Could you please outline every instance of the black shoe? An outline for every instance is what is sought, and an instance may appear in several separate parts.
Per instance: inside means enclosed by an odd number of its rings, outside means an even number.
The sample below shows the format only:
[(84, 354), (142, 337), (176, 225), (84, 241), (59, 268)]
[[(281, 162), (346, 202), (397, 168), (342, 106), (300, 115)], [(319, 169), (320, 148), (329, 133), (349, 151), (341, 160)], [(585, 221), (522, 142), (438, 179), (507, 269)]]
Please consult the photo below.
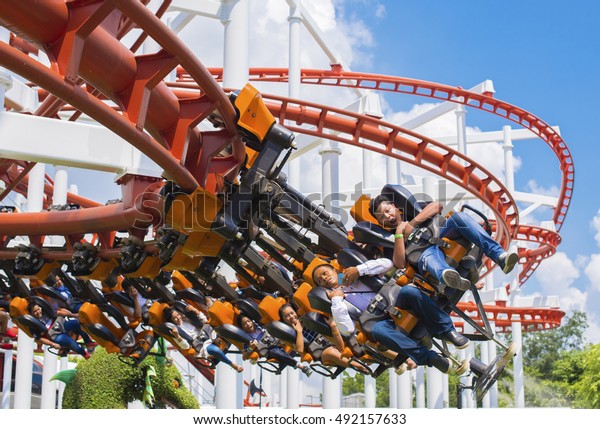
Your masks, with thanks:
[(466, 348), (469, 344), (470, 340), (458, 332), (454, 330), (451, 330), (443, 339), (451, 343), (458, 349), (462, 349)]
[(519, 258), (517, 252), (513, 251), (505, 252), (501, 255), (499, 259), (498, 264), (502, 269), (503, 273), (507, 274), (511, 272), (516, 264), (518, 263)]
[(443, 356), (436, 353), (437, 354), (431, 355), (431, 356), (429, 360), (428, 366), (434, 367), (443, 373), (448, 373), (451, 367), (450, 360)]
[(471, 283), (466, 279), (462, 278), (458, 272), (452, 269), (447, 269), (442, 272), (442, 279), (447, 286), (456, 289), (463, 291), (469, 290)]

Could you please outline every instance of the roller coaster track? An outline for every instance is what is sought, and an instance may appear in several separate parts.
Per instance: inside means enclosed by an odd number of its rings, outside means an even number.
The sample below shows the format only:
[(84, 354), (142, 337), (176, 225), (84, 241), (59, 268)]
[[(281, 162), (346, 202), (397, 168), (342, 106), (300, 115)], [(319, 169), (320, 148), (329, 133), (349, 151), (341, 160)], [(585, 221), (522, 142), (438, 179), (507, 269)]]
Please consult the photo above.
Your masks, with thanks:
[[(351, 72), (346, 72), (335, 66), (331, 71), (303, 69), (300, 74), (301, 82), (307, 84), (356, 88), (393, 92), (420, 96), (459, 103), (506, 118), (530, 130), (544, 140), (551, 148), (559, 160), (562, 173), (562, 183), (557, 205), (554, 210), (553, 218), (557, 231), (560, 230), (569, 206), (573, 188), (574, 172), (572, 157), (563, 139), (546, 123), (530, 113), (508, 103), (495, 99), (488, 95), (475, 93), (458, 88), (436, 83), (398, 77)], [(278, 103), (286, 108), (291, 103), (305, 110), (312, 106), (319, 110), (319, 122), (309, 124), (315, 126), (317, 130), (308, 131), (304, 128), (285, 125), (289, 128), (299, 133), (321, 137), (385, 154), (428, 170), (437, 175), (452, 181), (478, 197), (491, 208), (491, 201), (486, 201), (485, 197), (469, 188), (466, 184), (483, 169), (473, 161), (459, 154), (456, 158), (462, 160), (462, 164), (469, 167), (459, 175), (461, 180), (457, 181), (447, 175), (448, 167), (435, 161), (429, 164), (418, 157), (410, 158), (410, 150), (399, 157), (388, 149), (394, 145), (386, 143), (386, 151), (363, 143), (357, 138), (378, 142), (364, 135), (362, 128), (366, 125), (379, 126), (374, 119), (368, 116), (353, 115), (347, 112), (322, 106), (312, 105), (305, 101), (293, 100), (277, 97)], [(519, 276), (519, 285), (523, 284), (532, 274), (542, 260), (554, 254), (561, 239), (557, 232), (528, 225), (510, 225), (510, 233), (512, 238), (537, 244), (537, 249), (520, 248), (519, 256), (523, 269)], [(322, 130), (328, 128), (326, 119), (329, 111), (330, 116), (345, 116), (352, 120), (359, 122), (352, 132), (348, 131), (347, 123), (345, 130), (352, 138), (339, 138)], [(288, 82), (287, 69), (264, 68), (252, 68), (250, 72), (250, 80), (266, 82)], [(281, 112), (281, 108), (274, 107), (273, 112), (281, 120), (295, 120), (299, 125), (305, 122), (304, 116), (308, 113), (292, 113), (289, 117)], [(386, 127), (393, 126), (394, 132), (406, 134), (415, 138), (426, 138), (396, 126), (385, 123)], [(178, 72), (178, 82), (183, 85), (189, 82), (186, 71), (180, 68)], [(447, 151), (451, 149), (430, 139), (421, 141)], [(218, 68), (209, 69), (216, 80), (222, 80), (222, 69)], [(502, 234), (498, 234), (496, 238), (503, 244)], [(450, 158), (457, 155), (446, 152), (445, 156)], [(400, 150), (406, 151), (406, 147), (402, 146)], [(270, 95), (262, 95), (268, 100)], [(499, 213), (494, 210), (497, 219)]]
[[(0, 23), (18, 36), (12, 44), (0, 43), (0, 65), (18, 74), (49, 94), (36, 115), (52, 117), (65, 104), (91, 117), (143, 152), (164, 169), (165, 175), (187, 193), (201, 186), (213, 193), (219, 191), (216, 176), (235, 177), (244, 159), (245, 146), (236, 129), (234, 108), (217, 82), (222, 78), (222, 71), (205, 68), (184, 44), (142, 2), (134, 0), (94, 1), (49, 0), (42, 2), (6, 0), (0, 3)], [(505, 246), (515, 239), (537, 243), (536, 249), (521, 249), (520, 256), (524, 269), (519, 281), (522, 285), (542, 260), (555, 252), (561, 236), (551, 231), (519, 224), (517, 205), (505, 186), (487, 170), (464, 155), (427, 137), (378, 119), (304, 101), (262, 94), (267, 106), (280, 122), (292, 121), (297, 124), (285, 126), (298, 133), (331, 139), (386, 155), (420, 167), (454, 183), (476, 196), (493, 211), (496, 221), (496, 239)], [(342, 71), (336, 67), (333, 71), (302, 70), (301, 81), (308, 84), (360, 88), (410, 94), (459, 103), (501, 116), (531, 130), (550, 146), (559, 159), (563, 176), (559, 201), (553, 217), (558, 231), (562, 225), (571, 199), (574, 174), (572, 159), (564, 141), (550, 126), (530, 113), (502, 101), (454, 87), (404, 78)], [(122, 180), (124, 202), (106, 206), (84, 199), (79, 201), (84, 209), (70, 212), (0, 213), (0, 235), (24, 235), (32, 237), (97, 233), (105, 251), (112, 255), (109, 243), (101, 238), (114, 231), (127, 230), (134, 235), (139, 227), (139, 212), (146, 214), (145, 226), (159, 222), (153, 215), (162, 205), (158, 193), (163, 184), (147, 178), (133, 177)], [(140, 38), (129, 49), (120, 42), (124, 34), (135, 26), (161, 46), (159, 53), (148, 55), (135, 55)], [(252, 69), (251, 81), (287, 82), (287, 69)], [(44, 49), (52, 63), (45, 66), (21, 50), (27, 44)], [(217, 131), (200, 131), (195, 127), (214, 113), (221, 119), (223, 128)], [(177, 66), (186, 71), (179, 84), (169, 86), (162, 80)], [(15, 190), (27, 173), (27, 164), (3, 174), (14, 179)], [(14, 257), (14, 252), (1, 250), (0, 258)], [(67, 260), (72, 253), (69, 243), (63, 257)], [(229, 149), (229, 155), (220, 155), (224, 149)], [(109, 99), (116, 107), (105, 103)], [(61, 260), (60, 253), (52, 257)]]

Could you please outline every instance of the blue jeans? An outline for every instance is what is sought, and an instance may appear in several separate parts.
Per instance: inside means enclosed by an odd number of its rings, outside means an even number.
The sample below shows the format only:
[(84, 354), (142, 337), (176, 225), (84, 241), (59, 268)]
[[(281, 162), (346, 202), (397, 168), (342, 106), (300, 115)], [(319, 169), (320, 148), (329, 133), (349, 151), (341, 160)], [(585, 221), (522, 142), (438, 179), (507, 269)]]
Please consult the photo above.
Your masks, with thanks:
[(208, 354), (213, 357), (217, 365), (219, 362), (223, 362), (231, 366), (232, 362), (218, 346), (214, 344), (209, 344), (206, 349)]
[[(504, 253), (504, 249), (494, 240), (490, 236), (477, 221), (465, 213), (461, 212), (457, 212), (447, 219), (440, 231), (440, 237), (453, 240), (462, 237), (481, 249), (485, 255), (493, 261), (497, 263), (501, 254)], [(442, 282), (442, 272), (447, 269), (453, 269), (446, 261), (442, 250), (436, 245), (432, 245), (425, 250), (420, 257), (418, 263), (418, 269), (420, 274), (431, 273), (438, 281)]]
[(86, 353), (86, 349), (80, 344), (73, 339), (69, 334), (74, 333), (82, 337), (82, 338), (86, 344), (91, 343), (90, 337), (82, 330), (78, 320), (76, 319), (72, 319), (64, 322), (64, 327), (65, 333), (58, 334), (53, 340), (61, 346), (69, 349), (74, 351), (83, 356)]
[[(423, 323), (430, 335), (443, 338), (447, 334), (455, 328), (449, 315), (444, 311), (425, 293), (416, 287), (408, 286), (403, 286), (401, 290), (395, 305), (400, 308), (410, 311), (420, 319), (420, 323)], [(391, 350), (399, 353), (403, 352), (419, 365), (424, 365), (428, 364), (431, 356), (437, 354), (404, 333), (397, 330), (394, 321), (390, 319), (386, 319), (378, 322), (374, 326), (372, 332), (373, 338)]]
[(282, 349), (278, 347), (274, 347), (269, 349), (267, 357), (277, 359), (280, 364), (278, 369), (280, 370), (288, 366), (295, 368), (297, 366), (297, 362), (292, 356), (287, 353)]

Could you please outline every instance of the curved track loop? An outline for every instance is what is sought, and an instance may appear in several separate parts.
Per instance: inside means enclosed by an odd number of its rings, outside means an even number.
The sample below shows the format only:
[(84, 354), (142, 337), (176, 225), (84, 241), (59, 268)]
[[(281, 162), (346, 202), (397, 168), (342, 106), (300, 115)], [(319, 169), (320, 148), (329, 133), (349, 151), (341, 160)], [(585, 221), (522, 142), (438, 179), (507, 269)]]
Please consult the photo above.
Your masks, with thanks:
[[(495, 332), (499, 332), (506, 333), (511, 332), (511, 324), (515, 322), (521, 323), (523, 331), (530, 332), (551, 329), (559, 327), (565, 312), (556, 308), (537, 308), (509, 307), (497, 305), (485, 305), (485, 311), (490, 322), (495, 324)], [(475, 321), (481, 324), (482, 319), (475, 304), (471, 302), (466, 303), (459, 303), (458, 307), (469, 315)], [(458, 330), (462, 330), (464, 323), (463, 319), (458, 319), (454, 322)]]
[[(383, 154), (417, 166), (455, 183), (479, 198), (492, 210), (497, 220), (496, 239), (505, 245), (509, 243), (518, 222), (516, 203), (504, 185), (487, 170), (462, 154), (429, 138), (384, 121), (366, 115), (362, 115), (322, 105), (270, 95), (263, 94), (266, 105), (282, 124), (285, 120), (295, 121), (298, 126), (294, 126), (287, 122), (286, 127), (295, 132), (322, 137)], [(331, 135), (327, 130), (341, 133)]]
[[(559, 160), (562, 177), (561, 189), (553, 217), (558, 232), (561, 228), (571, 200), (574, 181), (574, 167), (570, 152), (563, 139), (546, 123), (531, 113), (503, 101), (494, 99), (489, 94), (478, 94), (456, 87), (413, 79), (392, 76), (343, 71), (339, 66), (333, 66), (331, 70), (302, 69), (300, 78), (302, 83), (319, 85), (369, 89), (415, 95), (463, 104), (506, 118), (532, 131), (548, 144)], [(526, 225), (518, 225), (513, 232), (513, 238), (522, 237), (518, 240), (533, 241), (539, 245), (536, 250), (520, 249), (521, 261), (523, 269), (519, 277), (519, 284), (522, 285), (531, 275), (541, 261), (555, 253), (556, 246), (560, 243), (560, 236), (552, 231)], [(280, 68), (252, 68), (250, 72), (250, 81), (288, 82), (288, 70)], [(222, 68), (211, 68), (210, 70), (216, 80), (222, 80)], [(184, 83), (189, 81), (185, 69), (178, 69), (179, 81)]]
[[(215, 188), (215, 175), (235, 176), (245, 154), (245, 147), (236, 129), (234, 108), (225, 94), (207, 70), (172, 32), (138, 0), (96, 1), (74, 1), (54, 0), (43, 2), (7, 0), (0, 3), (0, 23), (32, 44), (44, 49), (52, 63), (49, 68), (8, 44), (0, 43), (0, 64), (52, 94), (37, 113), (45, 116), (64, 101), (98, 121), (147, 155), (165, 170), (164, 176), (173, 180), (185, 191), (192, 191), (199, 186)], [(120, 230), (132, 227), (127, 213), (136, 209), (133, 197), (127, 204), (114, 208), (92, 208), (71, 213), (58, 212), (50, 215), (53, 227), (46, 229), (22, 215), (8, 217), (0, 213), (1, 232), (27, 231), (31, 234), (42, 234), (85, 232), (90, 219), (102, 219), (107, 215), (113, 219), (122, 218), (118, 224), (109, 220), (103, 228)], [(126, 30), (134, 26), (141, 28), (161, 46), (161, 51), (155, 54), (136, 56), (118, 40)], [(200, 91), (184, 100), (179, 100), (162, 79), (179, 64), (187, 69)], [(217, 111), (225, 130), (200, 134), (195, 128), (198, 123)], [(107, 105), (99, 96), (109, 97), (124, 114)], [(230, 155), (216, 158), (225, 148), (230, 148)], [(145, 191), (138, 182), (136, 192), (140, 195)], [(68, 224), (78, 230), (60, 229)]]
[[(534, 133), (547, 143), (559, 160), (562, 180), (557, 206), (554, 211), (553, 220), (555, 222), (557, 231), (560, 231), (569, 206), (573, 191), (574, 177), (574, 168), (572, 156), (566, 144), (560, 135), (546, 122), (534, 115), (518, 107), (503, 101), (495, 99), (490, 95), (474, 93), (460, 88), (432, 82), (393, 76), (344, 71), (338, 66), (333, 66), (331, 70), (302, 69), (300, 76), (301, 83), (366, 89), (415, 95), (461, 104), (500, 116), (518, 124)], [(288, 82), (288, 70), (280, 68), (252, 68), (250, 72), (250, 80), (254, 81), (275, 82)], [(216, 80), (222, 80), (222, 69), (216, 68), (210, 68)], [(182, 73), (182, 81), (186, 80)]]

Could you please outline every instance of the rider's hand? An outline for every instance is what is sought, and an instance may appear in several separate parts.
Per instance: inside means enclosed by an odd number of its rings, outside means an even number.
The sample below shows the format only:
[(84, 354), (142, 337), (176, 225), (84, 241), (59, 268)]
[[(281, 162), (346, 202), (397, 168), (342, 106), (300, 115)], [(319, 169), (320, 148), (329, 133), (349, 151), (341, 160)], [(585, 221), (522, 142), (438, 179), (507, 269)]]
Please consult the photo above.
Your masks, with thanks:
[(331, 301), (332, 299), (332, 298), (337, 296), (344, 297), (345, 295), (344, 293), (340, 288), (326, 291), (326, 294)]
[(355, 267), (350, 267), (345, 270), (344, 271), (343, 283), (344, 285), (348, 285), (355, 282), (359, 277), (360, 275), (359, 270)]

